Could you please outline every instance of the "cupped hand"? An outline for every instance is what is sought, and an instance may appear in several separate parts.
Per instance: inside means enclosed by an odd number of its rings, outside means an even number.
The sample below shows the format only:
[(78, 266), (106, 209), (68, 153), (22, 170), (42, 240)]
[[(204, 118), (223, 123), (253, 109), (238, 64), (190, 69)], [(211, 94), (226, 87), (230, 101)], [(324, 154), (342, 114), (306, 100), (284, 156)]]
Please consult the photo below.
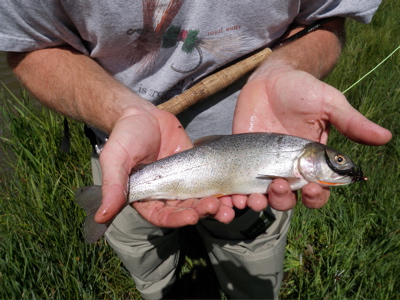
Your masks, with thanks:
[[(274, 132), (298, 136), (326, 144), (328, 139), (328, 133), (330, 124), (334, 125), (343, 135), (356, 142), (369, 145), (383, 145), (391, 139), (391, 133), (387, 130), (370, 121), (352, 107), (341, 92), (319, 80), (308, 73), (296, 70), (288, 66), (278, 64), (269, 66), (267, 71), (255, 72), (241, 91), (236, 108), (233, 126), (233, 133), (254, 132)], [(268, 198), (263, 195), (257, 195), (258, 207), (269, 204), (277, 210), (286, 210), (294, 207), (296, 202), (295, 194), (291, 192), (288, 182), (282, 179), (275, 179), (268, 189)], [(327, 203), (329, 196), (329, 189), (321, 187), (313, 182), (302, 187), (302, 200), (305, 206), (312, 208), (319, 208)], [(234, 205), (245, 206), (251, 200), (242, 198), (240, 202)]]
[[(102, 204), (95, 217), (96, 222), (104, 223), (113, 219), (126, 204), (128, 178), (135, 165), (146, 164), (192, 147), (192, 143), (176, 117), (169, 113), (149, 106), (141, 109), (126, 109), (123, 115), (115, 124), (108, 140), (100, 156), (103, 180), (102, 191), (103, 196)], [(235, 215), (232, 208), (223, 204), (215, 197), (208, 197), (203, 199), (192, 199), (181, 201), (176, 200), (137, 202), (133, 204), (134, 208), (148, 221), (156, 226), (165, 227), (178, 227), (195, 224), (201, 218), (211, 216), (224, 223), (230, 222)]]

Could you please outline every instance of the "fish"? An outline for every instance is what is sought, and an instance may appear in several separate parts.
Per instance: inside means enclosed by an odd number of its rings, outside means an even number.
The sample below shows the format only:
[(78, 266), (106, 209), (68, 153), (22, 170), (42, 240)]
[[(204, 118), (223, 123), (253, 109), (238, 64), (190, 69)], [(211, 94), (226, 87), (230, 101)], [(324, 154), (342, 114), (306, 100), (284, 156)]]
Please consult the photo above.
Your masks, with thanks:
[[(259, 132), (207, 137), (198, 141), (193, 148), (175, 154), (146, 165), (139, 166), (133, 170), (129, 178), (127, 204), (137, 201), (163, 200), (167, 199), (182, 200), (193, 198), (202, 198), (208, 196), (219, 196), (238, 194), (248, 195), (255, 193), (266, 194), (269, 186), (274, 178), (283, 178), (288, 181), (292, 190), (298, 190), (308, 183), (316, 183), (324, 187), (348, 185), (354, 182), (367, 180), (360, 168), (347, 156), (323, 144), (299, 137), (284, 134)], [(95, 242), (103, 235), (110, 223), (106, 224), (99, 224), (94, 221), (94, 216), (101, 203), (101, 186), (91, 186), (78, 189), (75, 197), (77, 202), (86, 212), (84, 235), (86, 242), (91, 243)]]

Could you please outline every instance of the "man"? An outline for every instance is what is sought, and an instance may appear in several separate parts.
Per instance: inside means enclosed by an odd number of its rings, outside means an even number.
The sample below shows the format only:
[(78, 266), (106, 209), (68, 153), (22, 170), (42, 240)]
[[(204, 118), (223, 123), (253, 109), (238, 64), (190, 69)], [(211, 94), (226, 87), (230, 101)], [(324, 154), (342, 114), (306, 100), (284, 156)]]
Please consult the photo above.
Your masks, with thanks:
[[(0, 50), (9, 52), (9, 62), (17, 76), (42, 103), (65, 115), (88, 124), (96, 133), (99, 141), (109, 138), (100, 157), (101, 172), (96, 157), (93, 161), (95, 183), (102, 184), (103, 200), (95, 220), (102, 224), (113, 219), (126, 203), (126, 184), (131, 170), (138, 164), (148, 163), (191, 147), (193, 140), (205, 135), (265, 131), (287, 133), (326, 143), (330, 123), (353, 141), (380, 146), (391, 140), (390, 132), (369, 121), (354, 109), (340, 92), (320, 81), (333, 68), (341, 51), (345, 16), (367, 23), (379, 5), (379, 1), (269, 1), (258, 2), (234, 1), (131, 1), (117, 4), (106, 2), (53, 0), (33, 3), (1, 2), (0, 7), (1, 21)], [(167, 293), (174, 281), (179, 247), (175, 228), (196, 224), (208, 250), (222, 288), (232, 298), (276, 298), (282, 278), (282, 268), (286, 236), (291, 215), (296, 199), (285, 180), (275, 179), (265, 195), (235, 195), (230, 197), (143, 202), (126, 207), (114, 220), (106, 235), (109, 242), (131, 273), (138, 288), (146, 298), (160, 298)], [(167, 112), (158, 109), (154, 106), (180, 93), (202, 78), (228, 63), (255, 50), (275, 42), (284, 35), (290, 36), (309, 23), (328, 17), (336, 17), (323, 28), (277, 50), (249, 77), (180, 115), (179, 119)], [(328, 201), (329, 191), (315, 184), (308, 184), (302, 190), (303, 204), (311, 208), (319, 208)], [(270, 226), (253, 236), (247, 233), (264, 219), (271, 219)]]

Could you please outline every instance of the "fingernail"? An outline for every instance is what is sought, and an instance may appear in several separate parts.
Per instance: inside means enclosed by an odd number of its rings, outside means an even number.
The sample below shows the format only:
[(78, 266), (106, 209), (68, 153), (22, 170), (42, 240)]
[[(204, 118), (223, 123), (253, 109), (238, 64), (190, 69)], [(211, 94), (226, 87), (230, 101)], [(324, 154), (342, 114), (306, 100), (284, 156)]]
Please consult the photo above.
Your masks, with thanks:
[(108, 214), (109, 210), (109, 205), (105, 206), (103, 205), (101, 205), (96, 214), (101, 214), (99, 215), (106, 216), (104, 215)]

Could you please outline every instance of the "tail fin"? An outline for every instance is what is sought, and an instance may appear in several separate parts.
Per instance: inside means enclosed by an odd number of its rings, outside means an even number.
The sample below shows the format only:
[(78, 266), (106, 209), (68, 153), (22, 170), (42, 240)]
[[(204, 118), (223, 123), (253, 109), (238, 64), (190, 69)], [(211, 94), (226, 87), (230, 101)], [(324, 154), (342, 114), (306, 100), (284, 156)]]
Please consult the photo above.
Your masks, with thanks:
[(101, 205), (102, 194), (101, 190), (101, 186), (94, 185), (81, 188), (77, 190), (75, 195), (75, 199), (77, 203), (81, 208), (85, 210), (87, 217), (86, 215), (84, 226), (84, 237), (86, 242), (90, 244), (95, 242), (103, 236), (111, 222), (104, 224), (100, 224), (94, 221), (94, 217), (97, 211)]

